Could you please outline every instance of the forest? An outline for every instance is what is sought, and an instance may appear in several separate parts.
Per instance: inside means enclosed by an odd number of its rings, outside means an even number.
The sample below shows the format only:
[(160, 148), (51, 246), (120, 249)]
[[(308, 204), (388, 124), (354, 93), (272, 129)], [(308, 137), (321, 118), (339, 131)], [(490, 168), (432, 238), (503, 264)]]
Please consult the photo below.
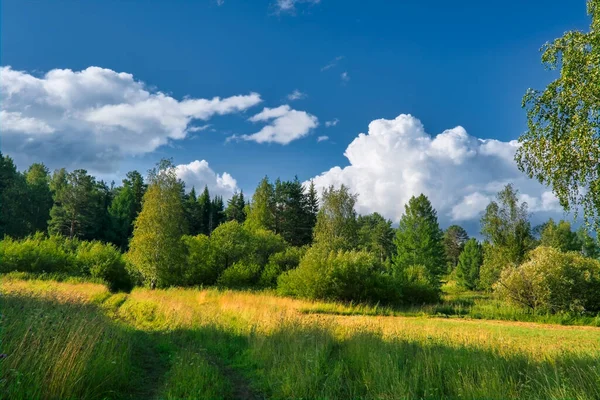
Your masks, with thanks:
[(135, 286), (162, 288), (174, 286), (217, 287), (235, 289), (272, 289), (283, 295), (302, 298), (396, 306), (428, 304), (440, 301), (442, 283), (454, 280), (462, 289), (492, 292), (502, 300), (538, 313), (573, 313), (577, 315), (595, 315), (600, 309), (600, 244), (583, 226), (575, 232), (568, 221), (550, 221), (532, 228), (526, 202), (519, 202), (517, 191), (509, 183), (487, 207), (481, 219), (482, 241), (470, 237), (462, 227), (455, 224), (442, 231), (435, 210), (424, 194), (409, 199), (400, 221), (387, 220), (379, 214), (357, 215), (355, 209), (356, 195), (345, 186), (328, 188), (319, 194), (312, 183), (304, 185), (299, 181), (261, 180), (248, 202), (240, 191), (225, 202), (221, 196), (211, 196), (206, 186), (198, 197), (194, 187), (187, 191), (183, 182), (178, 179), (172, 161), (162, 160), (144, 178), (138, 171), (129, 172), (120, 187), (97, 181), (84, 170), (56, 170), (50, 175), (45, 165), (35, 164), (23, 173), (17, 171), (10, 157), (2, 156), (2, 205), (11, 212), (4, 213), (1, 227), (4, 239), (0, 248), (0, 273), (15, 272), (98, 278), (115, 290), (130, 290)]

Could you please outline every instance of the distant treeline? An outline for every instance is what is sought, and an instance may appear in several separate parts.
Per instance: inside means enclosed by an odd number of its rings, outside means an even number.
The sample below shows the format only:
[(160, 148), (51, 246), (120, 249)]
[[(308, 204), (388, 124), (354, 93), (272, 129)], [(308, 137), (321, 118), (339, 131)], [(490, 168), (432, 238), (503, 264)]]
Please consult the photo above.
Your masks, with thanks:
[(262, 179), (248, 203), (242, 192), (236, 193), (225, 203), (220, 196), (211, 196), (207, 187), (197, 196), (194, 187), (187, 194), (183, 182), (177, 178), (173, 163), (163, 159), (148, 175), (147, 182), (138, 171), (129, 172), (120, 187), (97, 181), (84, 170), (57, 170), (51, 176), (43, 164), (35, 164), (23, 173), (18, 172), (9, 156), (2, 156), (0, 168), (0, 233), (6, 235), (0, 250), (0, 273), (13, 271), (65, 273), (100, 278), (110, 283), (113, 289), (127, 289), (134, 285), (157, 287), (196, 285), (216, 285), (233, 288), (276, 288), (282, 294), (303, 297), (394, 304), (434, 302), (438, 300), (442, 280), (454, 279), (467, 290), (494, 290), (508, 300), (525, 307), (550, 311), (593, 312), (600, 308), (600, 269), (598, 241), (584, 229), (573, 232), (568, 222), (551, 220), (539, 227), (531, 227), (526, 203), (519, 203), (516, 189), (508, 184), (487, 207), (481, 221), (482, 243), (470, 237), (462, 227), (454, 224), (444, 231), (439, 228), (436, 212), (424, 194), (410, 198), (396, 230), (381, 214), (357, 215), (355, 211), (356, 196), (345, 186), (328, 188), (318, 195), (312, 182), (307, 188), (297, 179), (287, 181)]

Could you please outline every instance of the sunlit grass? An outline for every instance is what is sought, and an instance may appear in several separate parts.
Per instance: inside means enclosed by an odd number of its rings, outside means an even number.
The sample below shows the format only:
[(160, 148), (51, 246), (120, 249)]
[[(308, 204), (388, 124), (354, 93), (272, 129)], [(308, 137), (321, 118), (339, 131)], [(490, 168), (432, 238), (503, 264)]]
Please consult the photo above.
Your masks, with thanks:
[[(371, 398), (375, 399), (430, 398), (498, 398), (577, 399), (600, 398), (600, 328), (516, 322), (434, 317), (426, 313), (416, 317), (393, 316), (399, 311), (375, 306), (333, 304), (282, 298), (269, 293), (183, 289), (152, 290), (137, 288), (129, 294), (109, 294), (102, 285), (2, 280), (3, 303), (10, 311), (4, 313), (2, 351), (11, 354), (0, 362), (2, 384), (23, 398), (214, 398), (243, 397), (252, 392), (270, 398)], [(59, 338), (48, 336), (49, 345), (29, 347), (18, 344), (30, 342), (26, 330), (41, 323), (32, 318), (18, 319), (19, 307), (34, 304), (55, 321), (65, 305), (81, 309), (76, 319), (81, 322), (66, 324)], [(43, 388), (49, 378), (40, 371), (55, 371), (58, 364), (75, 371), (75, 378), (56, 378), (51, 394), (20, 389), (6, 369), (8, 361), (15, 370), (38, 371), (30, 374), (31, 387)], [(114, 375), (115, 368), (129, 369), (137, 378), (125, 383)], [(69, 347), (71, 342), (93, 344), (90, 354), (76, 346)], [(105, 339), (107, 334), (120, 336), (117, 344)], [(77, 383), (77, 377), (94, 383), (84, 387)], [(121, 357), (114, 365), (113, 355)], [(62, 356), (67, 347), (70, 357)], [(102, 354), (92, 361), (92, 354)]]

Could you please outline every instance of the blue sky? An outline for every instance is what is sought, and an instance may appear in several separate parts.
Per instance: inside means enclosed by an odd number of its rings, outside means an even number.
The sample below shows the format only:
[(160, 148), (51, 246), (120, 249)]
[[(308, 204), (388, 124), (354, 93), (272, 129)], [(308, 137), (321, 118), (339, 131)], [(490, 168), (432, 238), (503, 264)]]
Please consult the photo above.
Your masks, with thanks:
[[(100, 159), (87, 163), (85, 144), (89, 134), (83, 129), (58, 137), (67, 125), (58, 126), (49, 114), (57, 109), (40, 109), (28, 115), (38, 95), (23, 96), (11, 103), (3, 92), (3, 109), (22, 124), (12, 129), (6, 114), (2, 125), (2, 151), (10, 154), (23, 169), (32, 161), (42, 161), (51, 167), (84, 167), (102, 177), (117, 179), (130, 169), (146, 170), (161, 157), (172, 157), (178, 166), (205, 159), (214, 174), (229, 173), (238, 188), (251, 193), (261, 176), (308, 179), (321, 175), (320, 185), (347, 183), (363, 198), (358, 211), (366, 212), (381, 209), (391, 218), (397, 218), (403, 199), (414, 191), (433, 192), (438, 186), (434, 178), (419, 183), (418, 172), (430, 166), (429, 176), (444, 164), (411, 164), (408, 168), (389, 159), (397, 155), (409, 160), (420, 151), (435, 159), (432, 150), (414, 145), (424, 133), (410, 123), (394, 120), (402, 113), (419, 119), (431, 137), (460, 125), (470, 138), (495, 139), (504, 144), (518, 137), (525, 127), (525, 115), (519, 104), (527, 87), (542, 88), (553, 77), (540, 66), (539, 47), (569, 29), (588, 29), (584, 0), (506, 1), (489, 2), (477, 1), (270, 1), (42, 1), (2, 0), (0, 64), (22, 74), (14, 79), (43, 78), (49, 70), (64, 69), (80, 72), (92, 66), (132, 75), (132, 83), (140, 82), (151, 95), (159, 91), (178, 101), (259, 94), (261, 102), (203, 120), (190, 118), (175, 140), (172, 133), (164, 145), (144, 150), (120, 147), (97, 137), (92, 152), (113, 155), (105, 166)], [(451, 191), (455, 197), (452, 203), (437, 202), (446, 222), (475, 219), (476, 214), (456, 211), (460, 206), (480, 208), (500, 183), (522, 179), (513, 172), (498, 177), (491, 166), (490, 174), (474, 179), (472, 190), (456, 194), (456, 186), (439, 189)], [(240, 139), (261, 130), (273, 118), (255, 122), (247, 120), (267, 107), (287, 116), (290, 109), (298, 112), (281, 124), (302, 136), (285, 144)], [(459, 142), (468, 147), (465, 157), (474, 162), (452, 158), (453, 166), (465, 166), (475, 171), (494, 163), (475, 141), (459, 140), (439, 154), (451, 152)], [(395, 128), (385, 127), (383, 148), (356, 139), (360, 132), (373, 136), (368, 123), (381, 118), (396, 122)], [(545, 189), (523, 180), (518, 188), (539, 203), (540, 212), (556, 211)], [(27, 132), (22, 123), (45, 120), (50, 127), (44, 137)], [(84, 111), (76, 108), (88, 100), (60, 107), (62, 117)], [(356, 138), (354, 163), (343, 155)], [(198, 176), (187, 176), (192, 184), (203, 184), (204, 169)], [(96, 93), (90, 82), (77, 97)], [(298, 100), (287, 98), (295, 89), (305, 95)], [(338, 166), (342, 169), (352, 164), (355, 168), (338, 173), (329, 169)], [(389, 152), (384, 147), (403, 146), (403, 152)], [(398, 169), (388, 174), (375, 171), (392, 166)], [(156, 129), (148, 120), (143, 121), (145, 131)], [(103, 106), (97, 98), (85, 108)], [(5, 68), (0, 81), (11, 82)], [(377, 182), (375, 187), (364, 186), (364, 180)], [(364, 165), (380, 157), (388, 161)], [(189, 128), (211, 125), (200, 132)], [(481, 195), (478, 201), (463, 201)], [(52, 140), (51, 152), (45, 140)], [(289, 110), (277, 109), (287, 103)], [(460, 131), (453, 138), (464, 138)]]

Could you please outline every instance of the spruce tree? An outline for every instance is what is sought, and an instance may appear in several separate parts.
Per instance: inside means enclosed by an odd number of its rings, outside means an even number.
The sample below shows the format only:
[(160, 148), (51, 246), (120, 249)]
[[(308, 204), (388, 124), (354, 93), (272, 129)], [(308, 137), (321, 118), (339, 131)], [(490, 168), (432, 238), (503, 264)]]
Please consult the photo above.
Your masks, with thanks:
[(243, 192), (235, 192), (231, 198), (227, 201), (227, 207), (225, 211), (226, 218), (229, 222), (234, 220), (239, 223), (243, 223), (246, 219), (245, 210), (245, 202)]
[(427, 197), (422, 194), (417, 197), (413, 196), (405, 207), (405, 212), (400, 221), (394, 241), (396, 248), (396, 254), (393, 259), (395, 267), (402, 270), (414, 265), (423, 265), (427, 270), (433, 283), (439, 283), (440, 276), (444, 273), (446, 261), (442, 239), (443, 235), (438, 223), (437, 214)]
[(173, 164), (168, 160), (162, 160), (155, 169), (149, 171), (149, 186), (144, 196), (142, 209), (135, 222), (133, 234), (127, 258), (139, 273), (144, 283), (153, 287), (163, 287), (173, 285), (182, 284), (186, 259), (186, 247), (181, 238), (186, 232), (185, 210), (181, 195), (182, 185), (177, 178)]
[(185, 195), (184, 201), (184, 205), (189, 234), (195, 236), (201, 233), (201, 220), (200, 205), (198, 201), (194, 187), (193, 186), (189, 194)]
[(480, 269), (483, 262), (483, 254), (482, 247), (476, 239), (472, 238), (466, 242), (464, 249), (460, 254), (456, 270), (456, 275), (459, 285), (467, 289), (472, 290), (478, 286)]
[(210, 207), (209, 230), (210, 233), (226, 220), (225, 212), (224, 208), (224, 204), (222, 196), (217, 195), (212, 199)]
[(132, 171), (127, 173), (126, 177), (123, 181), (123, 186), (118, 188), (114, 192), (114, 197), (108, 209), (111, 223), (111, 236), (110, 241), (119, 246), (122, 250), (126, 250), (128, 246), (128, 242), (133, 232), (133, 225), (136, 218), (141, 210), (143, 194), (145, 193), (146, 187), (144, 183), (143, 178), (137, 171)]
[(211, 215), (211, 200), (209, 191), (206, 185), (202, 193), (198, 198), (199, 208), (199, 230), (201, 234), (209, 235), (211, 231), (210, 229)]

